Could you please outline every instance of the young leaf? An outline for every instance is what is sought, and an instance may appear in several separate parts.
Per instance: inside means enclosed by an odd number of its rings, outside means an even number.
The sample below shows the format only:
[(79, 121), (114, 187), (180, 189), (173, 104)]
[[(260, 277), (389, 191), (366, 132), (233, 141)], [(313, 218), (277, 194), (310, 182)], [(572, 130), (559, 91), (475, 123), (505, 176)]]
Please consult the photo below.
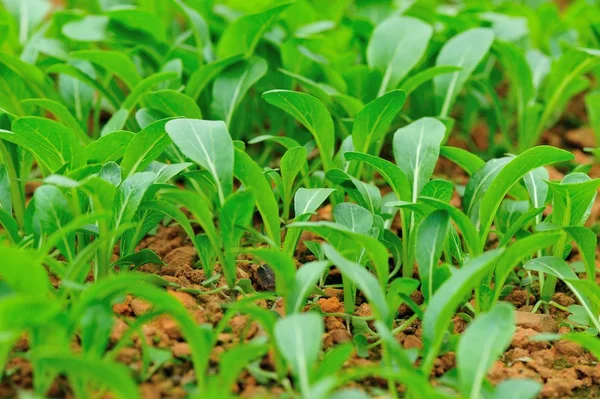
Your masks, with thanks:
[(392, 16), (381, 23), (374, 30), (367, 48), (367, 62), (370, 68), (379, 71), (382, 76), (382, 82), (379, 89), (378, 98), (389, 90), (397, 88), (400, 82), (414, 67), (424, 55), (433, 32), (432, 27), (417, 18), (409, 17)]
[(307, 313), (305, 314), (294, 314), (278, 320), (275, 326), (275, 338), (278, 349), (289, 365), (294, 375), (298, 377), (299, 383), (300, 391), (308, 393), (310, 390), (310, 370), (316, 361), (321, 348), (321, 342), (324, 331), (324, 326), (322, 317), (315, 313)]
[(465, 188), (462, 205), (465, 212), (467, 214), (474, 224), (478, 225), (479, 221), (479, 209), (484, 195), (487, 191), (495, 178), (502, 169), (511, 159), (510, 157), (504, 157), (489, 160), (485, 165), (472, 175)]
[(143, 198), (146, 191), (155, 180), (156, 174), (149, 172), (140, 172), (125, 179), (118, 189), (113, 208), (113, 222), (112, 226), (113, 230), (117, 230), (120, 226), (133, 220), (133, 218)]
[(452, 106), (458, 94), (477, 66), (488, 52), (494, 39), (494, 35), (492, 30), (487, 28), (474, 28), (463, 32), (455, 36), (445, 43), (437, 57), (436, 62), (436, 66), (447, 65), (459, 66), (462, 70), (449, 74), (441, 75), (434, 78), (434, 92), (436, 99), (437, 107), (440, 116), (444, 117), (448, 116)]
[(299, 121), (312, 135), (316, 142), (320, 152), (321, 158), (325, 171), (329, 170), (333, 165), (334, 141), (335, 141), (333, 121), (329, 112), (323, 103), (316, 98), (308, 94), (285, 90), (272, 90), (263, 94), (263, 98), (269, 103), (285, 111)]
[(404, 201), (411, 201), (410, 183), (407, 177), (404, 173), (402, 169), (387, 160), (371, 155), (354, 152), (347, 152), (343, 155), (349, 160), (357, 160), (368, 164), (377, 170), (377, 171), (386, 181), (390, 186), (398, 199)]
[(120, 79), (131, 89), (141, 82), (142, 78), (139, 74), (135, 65), (131, 59), (123, 53), (117, 51), (103, 50), (79, 50), (69, 54), (70, 57), (76, 59), (89, 61), (100, 66), (110, 73), (115, 75)]
[(252, 57), (232, 66), (221, 73), (215, 80), (213, 86), (213, 101), (211, 107), (212, 113), (216, 119), (224, 120), (227, 126), (231, 126), (231, 122), (233, 117), (234, 112), (239, 105), (250, 88), (266, 74), (268, 67), (267, 63), (264, 59), (257, 57)]
[(483, 383), (489, 369), (508, 347), (516, 328), (514, 309), (510, 304), (499, 303), (487, 313), (478, 316), (472, 324), (467, 327), (459, 342), (456, 357), (460, 390), (464, 397), (475, 399), (480, 397)]
[(128, 145), (136, 135), (130, 132), (121, 130), (113, 132), (101, 137), (87, 145), (84, 149), (84, 158), (87, 162), (103, 164), (111, 161), (115, 162), (121, 159), (124, 155)]
[(278, 248), (281, 242), (280, 233), (279, 208), (271, 187), (260, 168), (248, 154), (241, 150), (236, 148), (235, 151), (235, 164), (234, 173), (236, 178), (241, 181), (244, 186), (248, 188), (253, 188), (256, 198), (256, 204), (262, 218), (268, 236)]
[(218, 195), (222, 205), (225, 199), (233, 190), (233, 176), (234, 156), (233, 143), (226, 126), (223, 121), (208, 121), (193, 119), (175, 119), (167, 122), (165, 129), (169, 136), (182, 152), (186, 156), (210, 172), (217, 186)]
[(227, 198), (219, 215), (221, 234), (223, 245), (225, 249), (225, 259), (226, 263), (223, 268), (225, 277), (230, 288), (235, 287), (237, 265), (236, 261), (239, 249), (238, 249), (243, 233), (243, 228), (248, 225), (252, 217), (255, 201), (254, 191), (248, 190), (246, 191), (239, 191)]
[(444, 338), (446, 329), (456, 309), (465, 298), (481, 280), (491, 267), (498, 259), (503, 252), (503, 249), (495, 249), (487, 252), (469, 261), (450, 277), (435, 293), (430, 301), (423, 320), (423, 338), (425, 346), (425, 351), (421, 368), (425, 376), (429, 374)]
[(429, 181), (438, 158), (441, 144), (444, 138), (446, 129), (443, 123), (433, 118), (426, 117), (418, 120), (396, 131), (393, 141), (394, 157), (397, 164), (404, 173), (411, 184), (411, 200), (415, 203), (424, 185)]
[(359, 205), (352, 203), (343, 203), (336, 205), (333, 209), (333, 215), (336, 222), (346, 227), (352, 231), (361, 234), (367, 234), (373, 225), (373, 214)]
[(448, 159), (453, 162), (459, 166), (470, 176), (474, 174), (485, 165), (485, 161), (484, 161), (476, 155), (466, 150), (456, 147), (446, 146), (442, 146), (440, 150), (440, 155)]
[(190, 97), (182, 93), (172, 90), (159, 90), (154, 92), (146, 93), (142, 99), (142, 103), (148, 108), (158, 111), (166, 117), (183, 117), (193, 119), (202, 119), (202, 114), (196, 102)]
[[(64, 228), (64, 226), (73, 220), (73, 216), (66, 198), (56, 186), (48, 185), (43, 185), (36, 190), (34, 196), (35, 213), (34, 217), (44, 234), (51, 234)], [(58, 247), (67, 260), (72, 261), (75, 255), (75, 235), (72, 233), (64, 233)]]
[(502, 169), (494, 179), (485, 193), (481, 201), (480, 210), (480, 237), (487, 237), (493, 219), (502, 201), (512, 186), (516, 184), (526, 173), (539, 167), (559, 162), (567, 161), (573, 159), (573, 155), (569, 152), (548, 146), (539, 146), (526, 151), (513, 159), (507, 164)]
[(39, 164), (43, 166), (45, 171), (54, 172), (58, 170), (65, 165), (68, 165), (70, 169), (75, 169), (82, 165), (82, 147), (79, 141), (71, 130), (64, 125), (46, 118), (34, 117), (24, 117), (16, 120), (12, 125), (12, 129), (14, 133), (7, 131), (0, 130), (0, 137), (21, 146), (33, 154)]
[(527, 379), (509, 379), (503, 381), (497, 385), (492, 396), (489, 398), (494, 399), (501, 399), (509, 397), (513, 399), (533, 399), (537, 397), (543, 386), (539, 382)]
[(243, 56), (238, 54), (230, 57), (214, 61), (205, 65), (199, 67), (193, 71), (184, 89), (184, 93), (196, 100), (197, 100), (200, 95), (208, 83), (218, 75), (223, 70), (241, 60)]
[(426, 303), (433, 296), (434, 290), (434, 275), (438, 267), (438, 263), (447, 238), (450, 218), (447, 212), (443, 210), (437, 210), (425, 217), (417, 229), (415, 257), (418, 265), (419, 275), (422, 281), (422, 290)]
[(79, 139), (81, 144), (84, 145), (90, 142), (90, 138), (82, 128), (78, 121), (71, 113), (68, 108), (56, 101), (45, 98), (36, 98), (34, 99), (26, 99), (21, 101), (22, 104), (27, 105), (34, 105), (44, 109), (50, 112), (60, 121), (72, 130)]
[(357, 152), (368, 153), (370, 146), (383, 138), (387, 132), (391, 124), (403, 106), (406, 98), (405, 93), (399, 90), (394, 90), (376, 99), (368, 104), (356, 115), (352, 131), (352, 139), (354, 147)]
[[(169, 138), (164, 128), (169, 119), (162, 119), (148, 125), (139, 132), (133, 136), (126, 148), (120, 165), (122, 170), (123, 177), (128, 177), (143, 170), (153, 161), (160, 156), (170, 143)], [(110, 134), (105, 137), (110, 137)]]
[(280, 3), (274, 7), (258, 13), (243, 16), (227, 26), (220, 39), (217, 48), (217, 57), (224, 58), (240, 54), (243, 54), (245, 58), (251, 56), (260, 39), (276, 20), (281, 13), (291, 4), (289, 3)]
[(284, 220), (288, 219), (290, 205), (291, 205), (294, 182), (298, 174), (306, 165), (307, 153), (306, 149), (303, 147), (293, 147), (285, 152), (280, 161), (280, 168), (283, 184), (283, 207)]
[(304, 264), (295, 274), (295, 277), (293, 287), (286, 302), (286, 307), (289, 314), (300, 312), (305, 304), (306, 299), (323, 274), (330, 264), (329, 262), (323, 261), (317, 261)]
[(576, 226), (583, 225), (588, 218), (597, 194), (597, 190), (600, 185), (600, 179), (591, 180), (588, 176), (582, 173), (573, 173), (564, 177), (561, 182), (549, 182), (548, 184), (552, 197), (552, 202), (553, 208), (552, 219), (553, 223), (559, 226)]

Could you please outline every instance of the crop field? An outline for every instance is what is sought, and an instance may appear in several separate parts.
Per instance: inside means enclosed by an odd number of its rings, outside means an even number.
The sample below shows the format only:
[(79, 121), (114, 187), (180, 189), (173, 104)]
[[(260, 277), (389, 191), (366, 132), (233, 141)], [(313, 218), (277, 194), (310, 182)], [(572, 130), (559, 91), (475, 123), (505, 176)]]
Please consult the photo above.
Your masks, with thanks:
[(131, 399), (270, 399), (475, 399), (600, 398), (600, 201), (596, 198), (600, 188), (600, 0), (0, 0), (0, 398)]

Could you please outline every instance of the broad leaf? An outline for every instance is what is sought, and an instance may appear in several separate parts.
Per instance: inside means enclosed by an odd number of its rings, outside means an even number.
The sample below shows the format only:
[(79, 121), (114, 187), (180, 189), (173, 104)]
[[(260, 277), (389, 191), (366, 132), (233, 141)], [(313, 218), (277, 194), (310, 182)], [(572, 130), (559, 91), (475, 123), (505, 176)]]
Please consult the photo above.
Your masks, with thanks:
[(415, 66), (424, 55), (433, 32), (431, 26), (416, 18), (410, 17), (392, 16), (381, 23), (374, 29), (367, 48), (367, 62), (370, 68), (379, 71), (382, 76), (382, 82), (377, 96), (381, 96), (389, 90), (397, 88), (398, 84)]
[(446, 128), (441, 122), (433, 118), (426, 117), (418, 120), (396, 131), (394, 135), (393, 143), (394, 157), (397, 164), (404, 173), (411, 184), (411, 199), (414, 203), (419, 195), (424, 185), (429, 181), (438, 158), (441, 144), (445, 134)]
[(323, 103), (316, 98), (308, 94), (298, 92), (283, 90), (272, 90), (263, 94), (263, 98), (269, 103), (285, 111), (301, 123), (312, 135), (316, 142), (320, 152), (325, 172), (333, 166), (332, 161), (334, 150), (334, 127), (331, 115)]
[(213, 116), (217, 119), (224, 120), (227, 126), (231, 126), (231, 122), (235, 111), (242, 101), (249, 89), (260, 79), (266, 74), (268, 68), (267, 63), (264, 59), (257, 57), (251, 57), (249, 59), (232, 66), (221, 73), (215, 80), (213, 86), (213, 101), (211, 107)]
[(208, 121), (193, 119), (177, 119), (168, 121), (164, 128), (169, 136), (185, 156), (209, 171), (217, 186), (218, 195), (222, 205), (225, 199), (233, 190), (233, 174), (234, 158), (233, 143), (226, 126), (222, 121)]
[(457, 35), (445, 43), (437, 57), (436, 62), (436, 66), (449, 65), (460, 67), (462, 70), (449, 74), (442, 75), (434, 77), (434, 92), (439, 112), (442, 117), (447, 117), (458, 94), (477, 66), (488, 52), (494, 39), (494, 35), (492, 30), (487, 28), (472, 28)]
[(504, 303), (499, 303), (487, 313), (478, 316), (466, 330), (459, 341), (456, 357), (460, 390), (463, 396), (475, 399), (480, 397), (483, 383), (488, 371), (495, 361), (502, 355), (509, 345), (516, 328), (514, 309), (511, 305)]
[(443, 249), (446, 243), (449, 227), (450, 218), (447, 212), (443, 210), (437, 210), (425, 217), (417, 229), (415, 257), (418, 265), (419, 275), (422, 281), (422, 292), (426, 302), (434, 295), (434, 276), (438, 267), (438, 263)]

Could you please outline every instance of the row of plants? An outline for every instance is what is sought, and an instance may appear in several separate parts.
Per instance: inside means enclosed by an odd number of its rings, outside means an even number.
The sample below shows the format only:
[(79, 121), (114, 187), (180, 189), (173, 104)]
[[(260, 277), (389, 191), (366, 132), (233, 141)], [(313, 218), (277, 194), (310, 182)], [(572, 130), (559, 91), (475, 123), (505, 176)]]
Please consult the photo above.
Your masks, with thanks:
[[(0, 371), (10, 362), (16, 341), (26, 335), (35, 396), (42, 398), (59, 375), (66, 376), (75, 398), (97, 397), (107, 389), (117, 398), (137, 398), (141, 378), (115, 359), (144, 324), (164, 314), (175, 320), (190, 347), (195, 379), (189, 397), (229, 397), (241, 371), (248, 370), (266, 386), (281, 385), (289, 397), (322, 398), (370, 397), (348, 384), (375, 376), (386, 381), (388, 397), (438, 398), (534, 398), (541, 384), (530, 380), (507, 380), (494, 387), (485, 379), (489, 369), (508, 347), (515, 329), (514, 307), (503, 299), (516, 287), (528, 287), (538, 300), (534, 310), (549, 312), (556, 289), (564, 286), (579, 304), (569, 307), (571, 334), (539, 336), (547, 340), (569, 339), (600, 355), (600, 289), (596, 282), (597, 232), (589, 221), (600, 183), (588, 175), (592, 166), (574, 163), (573, 152), (541, 144), (543, 134), (562, 120), (574, 99), (585, 104), (588, 120), (570, 120), (571, 125), (589, 124), (600, 144), (600, 95), (595, 86), (600, 76), (600, 7), (594, 2), (576, 1), (563, 12), (552, 2), (464, 2), (450, 5), (439, 2), (317, 1), (68, 1), (60, 7), (46, 0), (5, 1), (0, 17), (0, 156), (0, 222), (5, 243), (0, 248)], [(167, 290), (181, 288), (159, 276), (136, 271), (146, 264), (164, 264), (156, 252), (138, 245), (160, 228), (177, 224), (197, 251), (207, 292), (224, 294), (225, 317), (216, 325), (198, 323)], [(333, 284), (343, 290), (344, 319), (354, 341), (323, 352), (324, 316), (313, 304)], [(263, 334), (224, 353), (215, 366), (209, 355), (233, 316), (244, 313), (261, 326)], [(112, 308), (129, 294), (153, 305), (150, 312), (130, 322), (129, 331), (114, 345), (108, 343), (116, 318)], [(275, 292), (256, 292), (246, 279), (238, 279), (240, 255), (273, 271)], [(421, 321), (423, 349), (404, 349), (395, 336), (416, 320)], [(456, 352), (456, 367), (437, 380), (430, 378), (436, 358), (446, 352)], [(344, 368), (351, 356), (367, 356), (375, 350), (379, 357), (370, 367)], [(441, 159), (457, 168), (464, 181), (443, 178)], [(257, 304), (283, 298), (285, 317)], [(300, 241), (316, 259), (297, 266)], [(477, 146), (471, 133), (484, 124), (487, 147)], [(456, 313), (470, 324), (462, 335), (452, 333)], [(355, 308), (366, 299), (373, 316), (355, 316)], [(260, 360), (268, 353), (274, 357), (274, 369), (261, 369)], [(562, 180), (550, 180), (548, 166), (567, 172)], [(331, 283), (330, 270), (341, 272), (341, 284)], [(409, 318), (397, 315), (402, 304), (412, 309)], [(313, 216), (330, 206), (331, 219)], [(418, 290), (425, 299), (420, 305), (412, 298)]]

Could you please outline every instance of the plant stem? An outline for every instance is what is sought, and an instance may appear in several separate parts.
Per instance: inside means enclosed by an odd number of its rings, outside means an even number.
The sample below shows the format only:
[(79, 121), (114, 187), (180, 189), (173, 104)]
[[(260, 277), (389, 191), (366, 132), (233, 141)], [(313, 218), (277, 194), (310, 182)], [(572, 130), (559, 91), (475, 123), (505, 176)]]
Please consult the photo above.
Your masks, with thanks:
[(13, 211), (21, 232), (23, 232), (24, 226), (25, 205), (24, 204), (24, 195), (21, 184), (20, 184), (14, 160), (4, 142), (0, 140), (0, 156), (3, 161), (7, 171), (10, 183), (11, 200)]

